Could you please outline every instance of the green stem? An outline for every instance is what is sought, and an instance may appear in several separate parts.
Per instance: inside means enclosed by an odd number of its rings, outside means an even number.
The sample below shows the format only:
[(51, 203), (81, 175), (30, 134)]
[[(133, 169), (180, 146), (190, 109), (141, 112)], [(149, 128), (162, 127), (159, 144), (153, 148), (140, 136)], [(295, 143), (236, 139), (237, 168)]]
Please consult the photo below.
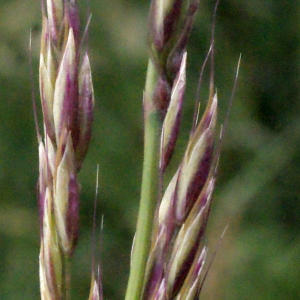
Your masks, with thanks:
[(153, 92), (156, 80), (156, 73), (153, 64), (149, 60), (144, 98), (144, 123), (144, 157), (142, 183), (140, 204), (134, 246), (132, 254), (129, 280), (125, 300), (140, 300), (142, 294), (147, 261), (151, 244), (151, 239), (153, 219), (158, 197), (159, 167), (160, 136), (161, 132), (161, 118), (160, 113), (156, 108), (153, 102)]
[(70, 300), (71, 282), (71, 258), (67, 255), (65, 255), (64, 258), (64, 267), (65, 291), (65, 298), (66, 300)]
[(61, 286), (62, 296), (58, 299), (65, 300), (70, 300), (70, 296), (71, 280), (71, 257), (65, 253), (64, 254), (62, 249), (59, 250), (61, 250), (62, 262), (62, 279)]

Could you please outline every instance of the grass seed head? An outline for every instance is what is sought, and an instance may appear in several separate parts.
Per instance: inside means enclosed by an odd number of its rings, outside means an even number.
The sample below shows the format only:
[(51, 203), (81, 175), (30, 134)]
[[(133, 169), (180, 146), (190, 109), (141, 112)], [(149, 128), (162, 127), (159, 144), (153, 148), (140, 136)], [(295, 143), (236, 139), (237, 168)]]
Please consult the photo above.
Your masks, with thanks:
[(41, 292), (43, 299), (59, 299), (68, 292), (68, 283), (66, 277), (69, 270), (62, 272), (61, 264), (65, 265), (64, 260), (72, 257), (77, 242), (79, 221), (79, 194), (80, 190), (77, 176), (87, 152), (91, 134), (91, 126), (93, 118), (94, 96), (89, 59), (87, 52), (81, 59), (81, 46), (80, 27), (78, 7), (75, 0), (44, 0), (42, 5), (43, 13), (43, 25), (42, 30), (39, 75), (40, 94), (43, 114), (44, 140), (39, 136), (39, 160), (40, 164), (39, 175), (39, 202), (42, 245), (40, 259)]

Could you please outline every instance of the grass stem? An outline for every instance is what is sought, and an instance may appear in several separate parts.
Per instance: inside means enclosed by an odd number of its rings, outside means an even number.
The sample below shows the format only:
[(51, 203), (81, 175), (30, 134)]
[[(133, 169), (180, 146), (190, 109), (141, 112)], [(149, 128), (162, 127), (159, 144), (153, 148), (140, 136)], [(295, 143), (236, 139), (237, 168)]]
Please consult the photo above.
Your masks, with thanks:
[(159, 176), (159, 163), (160, 141), (161, 127), (162, 125), (160, 112), (156, 108), (153, 102), (153, 94), (156, 78), (156, 74), (152, 62), (149, 60), (144, 98), (144, 155), (143, 170), (141, 194), (141, 198), (137, 224), (137, 229), (132, 253), (130, 273), (125, 300), (140, 300), (143, 289), (145, 270), (151, 243), (151, 238), (153, 219), (158, 197)]

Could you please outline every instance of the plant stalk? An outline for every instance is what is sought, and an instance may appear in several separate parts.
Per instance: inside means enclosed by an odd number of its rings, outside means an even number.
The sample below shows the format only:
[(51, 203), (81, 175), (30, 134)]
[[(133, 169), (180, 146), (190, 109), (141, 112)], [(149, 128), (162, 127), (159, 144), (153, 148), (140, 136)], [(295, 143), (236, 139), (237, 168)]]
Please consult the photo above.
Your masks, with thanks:
[(153, 93), (157, 76), (153, 65), (151, 61), (149, 61), (147, 73), (144, 100), (144, 151), (143, 172), (140, 204), (137, 223), (136, 234), (132, 253), (129, 280), (127, 288), (125, 300), (140, 300), (142, 294), (144, 282), (144, 278), (146, 271), (146, 265), (151, 244), (152, 227), (154, 215), (158, 198), (159, 176), (159, 167), (160, 139), (162, 123), (160, 113), (153, 102)]

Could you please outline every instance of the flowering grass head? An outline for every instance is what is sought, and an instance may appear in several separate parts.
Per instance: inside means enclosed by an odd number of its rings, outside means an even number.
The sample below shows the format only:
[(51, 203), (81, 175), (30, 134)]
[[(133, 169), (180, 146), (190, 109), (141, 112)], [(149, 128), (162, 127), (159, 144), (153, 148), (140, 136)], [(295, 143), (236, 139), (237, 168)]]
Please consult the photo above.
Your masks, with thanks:
[(69, 292), (69, 276), (68, 261), (74, 253), (78, 237), (79, 225), (79, 199), (80, 189), (78, 181), (78, 173), (82, 166), (83, 161), (86, 155), (91, 135), (91, 127), (93, 118), (94, 96), (89, 58), (87, 51), (81, 56), (81, 42), (79, 16), (76, 0), (47, 0), (42, 3), (43, 23), (41, 42), (40, 65), (39, 73), (40, 93), (43, 115), (44, 138), (39, 137), (40, 172), (39, 179), (39, 200), (41, 220), (41, 242), (40, 265), (41, 293), (43, 299), (65, 299)]

